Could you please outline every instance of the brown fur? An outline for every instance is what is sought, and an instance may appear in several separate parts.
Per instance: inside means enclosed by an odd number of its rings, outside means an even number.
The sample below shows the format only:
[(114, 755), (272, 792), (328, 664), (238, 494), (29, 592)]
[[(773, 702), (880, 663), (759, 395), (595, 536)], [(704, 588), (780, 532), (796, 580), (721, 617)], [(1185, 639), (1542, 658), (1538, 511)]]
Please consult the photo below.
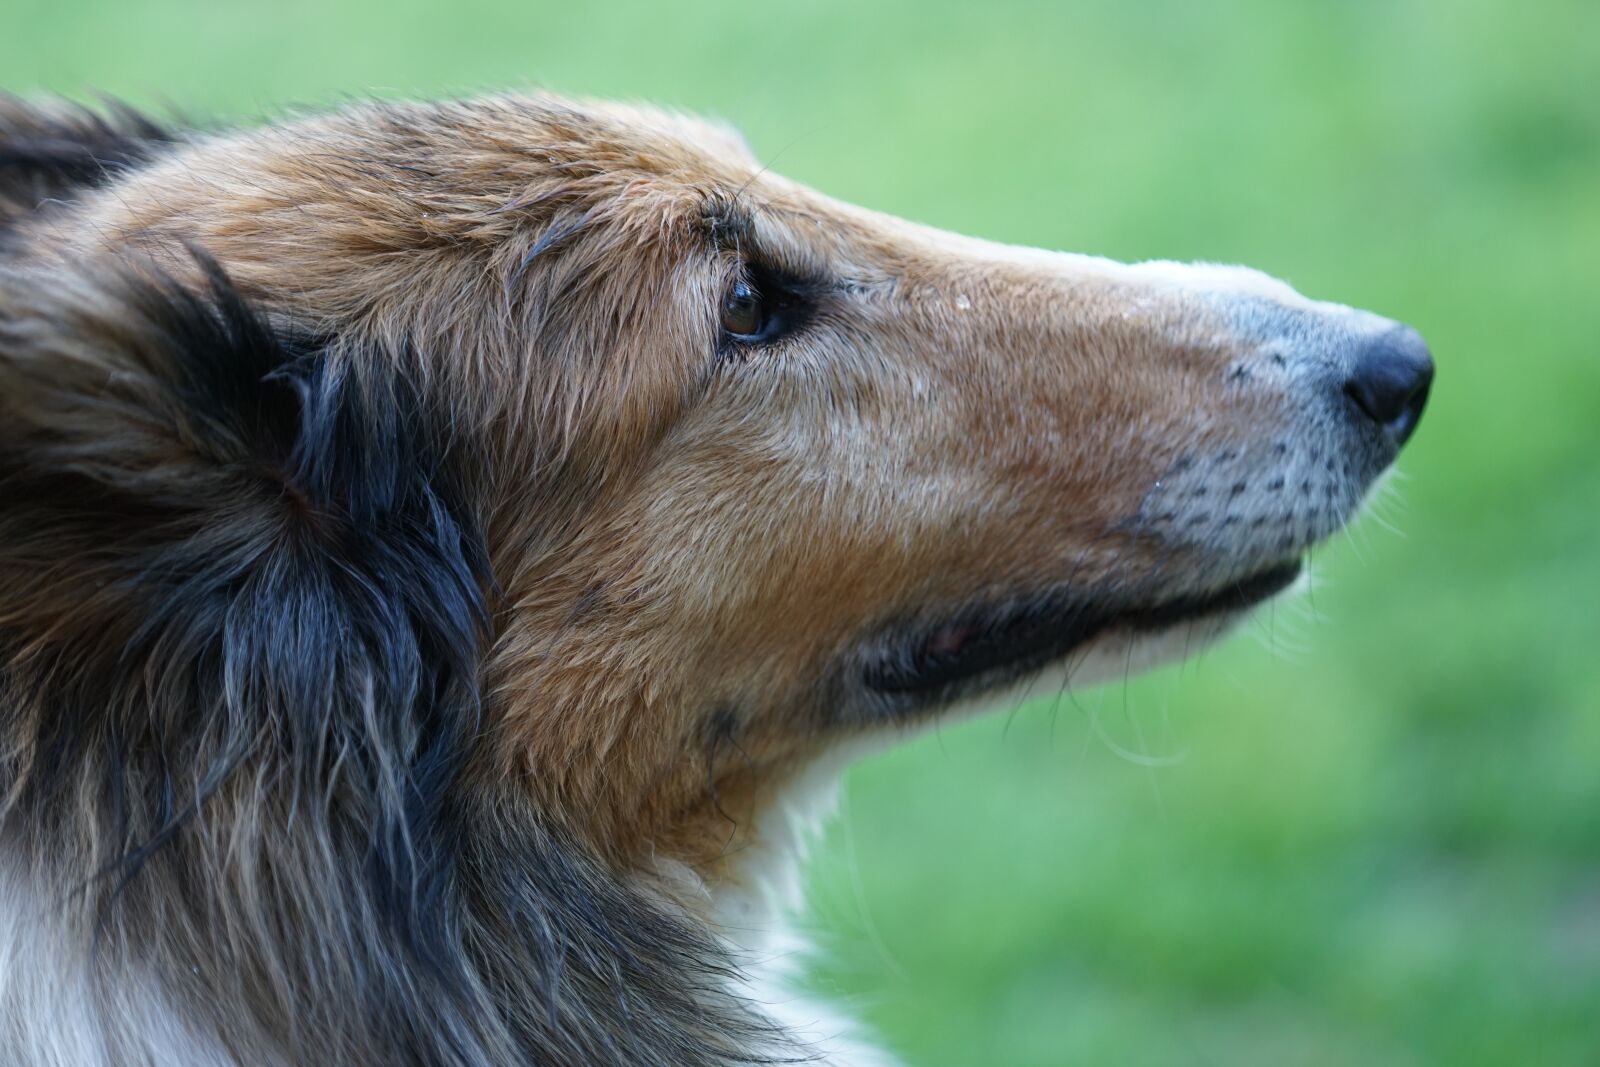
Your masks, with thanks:
[[(1199, 272), (1181, 285), (1162, 273), (960, 239), (839, 203), (764, 171), (729, 132), (658, 111), (506, 96), (462, 104), (358, 106), (337, 114), (173, 140), (151, 127), (71, 124), (50, 134), (94, 159), (114, 140), (117, 172), (82, 181), (36, 157), (0, 187), (0, 223), (13, 226), (0, 283), (0, 451), (17, 500), (6, 519), (23, 547), (0, 552), (0, 632), (6, 634), (13, 841), (38, 841), (41, 807), (15, 799), (38, 789), (50, 689), (144, 631), (152, 587), (119, 566), (172, 548), (197, 567), (241, 541), (336, 538), (346, 506), (295, 472), (294, 403), (254, 398), (230, 415), (174, 386), (172, 310), (222, 321), (207, 343), (235, 347), (253, 329), (301, 339), (344, 378), (369, 429), (399, 390), (425, 444), (415, 453), (454, 522), (482, 547), (471, 583), (485, 611), (470, 668), (438, 679), (474, 717), (443, 801), (463, 843), (449, 890), (463, 994), (430, 1027), (461, 1032), (459, 1062), (696, 1062), (758, 1056), (775, 1036), (738, 1004), (706, 994), (702, 1016), (661, 988), (675, 966), (706, 980), (723, 967), (705, 903), (749, 876), (737, 859), (767, 833), (767, 813), (795, 776), (849, 739), (903, 728), (949, 701), (907, 708), (863, 693), (855, 677), (881, 644), (982, 604), (1016, 604), (1066, 591), (1107, 620), (1083, 648), (1115, 631), (1116, 612), (1208, 595), (1295, 554), (1342, 523), (1391, 452), (1346, 438), (1304, 384), (1314, 357), (1283, 358), (1282, 337), (1321, 351), (1356, 327), (1253, 275)], [(176, 784), (192, 824), (145, 812), (103, 841), (100, 757), (77, 763), (81, 852), (51, 884), (157, 840), (176, 867), (132, 878), (112, 913), (124, 961), (189, 962), (250, 1018), (200, 1012), (194, 1023), (244, 1060), (332, 1041), (325, 1063), (392, 1055), (431, 1063), (448, 1040), (373, 1036), (399, 1024), (386, 1007), (358, 1026), (318, 1001), (330, 990), (361, 998), (364, 981), (271, 925), (276, 909), (301, 908), (314, 930), (352, 923), (337, 811), (326, 816), (324, 842), (296, 835), (296, 809), (318, 787), (353, 810), (383, 801), (339, 793), (321, 764), (293, 789), (260, 739), (245, 741), (214, 782)], [(620, 930), (633, 908), (658, 930), (608, 964), (602, 935), (572, 937), (567, 964), (493, 947), (519, 919), (489, 914), (526, 841)], [(719, 339), (718, 306), (748, 260), (814, 286), (805, 326), (763, 347)], [(140, 690), (119, 693), (138, 716), (205, 716), (194, 687), (161, 674), (182, 649), (156, 642)], [(1207, 462), (1232, 471), (1242, 456), (1249, 477), (1188, 491), (1184, 511), (1152, 508), (1175, 475)], [(53, 118), (13, 102), (0, 109), (0, 142), (50, 131)], [(384, 745), (413, 743), (373, 726), (335, 741), (382, 763)], [(664, 1023), (629, 1047), (612, 996)], [(125, 924), (169, 907), (181, 912), (168, 943)], [(197, 878), (263, 899), (179, 906), (200, 891)], [(400, 975), (386, 996), (415, 1007), (429, 982)], [(1329, 457), (1315, 492), (1286, 478)], [(547, 1019), (507, 998), (536, 993), (550, 1003)], [(556, 909), (541, 922), (582, 923), (581, 914)]]

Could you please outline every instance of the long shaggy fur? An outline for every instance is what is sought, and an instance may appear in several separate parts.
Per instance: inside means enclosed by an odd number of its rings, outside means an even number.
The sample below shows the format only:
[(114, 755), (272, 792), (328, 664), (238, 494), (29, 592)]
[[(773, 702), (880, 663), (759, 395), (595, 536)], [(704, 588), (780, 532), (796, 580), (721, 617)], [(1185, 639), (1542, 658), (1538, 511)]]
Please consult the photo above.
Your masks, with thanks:
[[(285, 1063), (745, 1063), (774, 1034), (712, 980), (732, 974), (736, 962), (665, 902), (619, 883), (506, 789), (463, 780), (483, 720), (477, 674), (491, 593), (473, 487), (473, 453), (402, 379), (363, 375), (376, 365), (330, 340), (277, 334), (204, 256), (199, 291), (154, 272), (68, 277), (9, 271), (0, 280), (0, 563), (6, 798), (0, 840), (26, 880), (68, 900), (100, 983), (112, 986), (145, 969), (217, 1009), (205, 1022), (244, 1063), (280, 1049)], [(136, 1062), (137, 1036), (111, 1033), (106, 1063)]]
[(58, 103), (32, 104), (0, 94), (0, 235), (15, 220), (27, 217), (52, 201), (70, 199), (85, 190), (114, 180), (118, 176), (157, 157), (175, 143), (178, 135), (162, 123), (123, 105), (112, 103), (103, 111)]
[(0, 1062), (37, 1067), (388, 1067), (683, 1067), (780, 1062), (881, 1063), (816, 1011), (769, 984), (814, 806), (846, 756), (882, 745), (962, 699), (1055, 664), (1078, 682), (1199, 646), (1294, 573), (1297, 553), (1340, 526), (1398, 447), (1393, 435), (1356, 416), (1335, 372), (1385, 320), (1306, 301), (1285, 286), (1239, 268), (1117, 263), (961, 239), (832, 201), (763, 170), (725, 129), (645, 109), (510, 96), (460, 104), (373, 104), (243, 131), (174, 132), (131, 112), (0, 101)]

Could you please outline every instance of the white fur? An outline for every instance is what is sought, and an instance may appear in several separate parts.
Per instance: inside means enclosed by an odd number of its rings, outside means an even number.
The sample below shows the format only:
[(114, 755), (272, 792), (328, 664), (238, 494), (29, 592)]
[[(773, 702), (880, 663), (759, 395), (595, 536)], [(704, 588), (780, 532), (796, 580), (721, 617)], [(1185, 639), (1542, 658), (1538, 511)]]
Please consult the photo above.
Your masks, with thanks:
[(94, 979), (88, 949), (82, 937), (63, 929), (67, 919), (58, 903), (60, 893), (15, 870), (0, 868), (0, 1064), (16, 1067), (236, 1067), (236, 1061), (188, 1024), (150, 976), (134, 973)]
[[(796, 974), (809, 949), (789, 925), (803, 907), (802, 869), (824, 822), (836, 810), (842, 774), (853, 763), (904, 742), (904, 729), (886, 729), (840, 743), (809, 767), (760, 814), (755, 841), (736, 855), (734, 875), (718, 888), (704, 890), (711, 898), (713, 921), (749, 962), (747, 983), (738, 992), (790, 1029), (816, 1053), (825, 1067), (894, 1067), (895, 1059), (863, 1042), (860, 1026), (833, 1010), (793, 991)], [(1194, 653), (1230, 630), (1246, 613), (1234, 612), (1196, 620), (1156, 634), (1137, 635), (1113, 630), (1095, 638), (1065, 661), (1008, 689), (968, 702), (927, 721), (925, 728), (1019, 703), (1042, 682), (1051, 689), (1082, 688), (1125, 676)]]

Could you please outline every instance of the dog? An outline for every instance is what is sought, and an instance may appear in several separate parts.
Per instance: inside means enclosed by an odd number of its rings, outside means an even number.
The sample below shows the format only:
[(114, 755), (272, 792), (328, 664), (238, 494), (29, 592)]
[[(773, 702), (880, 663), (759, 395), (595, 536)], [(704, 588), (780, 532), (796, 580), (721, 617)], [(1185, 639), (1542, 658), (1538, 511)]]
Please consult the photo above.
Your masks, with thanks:
[(963, 238), (837, 202), (767, 171), (726, 127), (644, 108), (509, 94), (457, 103), (365, 103), (249, 129), (174, 128), (128, 110), (5, 99), (0, 117), (0, 1049), (28, 1067), (887, 1063), (846, 1024), (786, 992), (776, 968), (808, 835), (843, 764), (1050, 672), (1074, 686), (1197, 650), (1296, 579), (1307, 550), (1345, 525), (1418, 424), (1434, 369), (1422, 338), (1393, 320), (1308, 298), (1242, 267), (1108, 261)]

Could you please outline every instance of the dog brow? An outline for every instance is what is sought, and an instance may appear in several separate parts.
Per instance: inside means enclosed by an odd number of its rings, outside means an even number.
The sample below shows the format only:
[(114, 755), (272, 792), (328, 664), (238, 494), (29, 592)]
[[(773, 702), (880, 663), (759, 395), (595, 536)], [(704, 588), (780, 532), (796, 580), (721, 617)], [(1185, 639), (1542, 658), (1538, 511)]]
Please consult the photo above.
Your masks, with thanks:
[(711, 239), (718, 248), (728, 250), (737, 250), (751, 243), (756, 231), (756, 207), (743, 201), (736, 195), (730, 199), (714, 198), (707, 206), (703, 216)]

